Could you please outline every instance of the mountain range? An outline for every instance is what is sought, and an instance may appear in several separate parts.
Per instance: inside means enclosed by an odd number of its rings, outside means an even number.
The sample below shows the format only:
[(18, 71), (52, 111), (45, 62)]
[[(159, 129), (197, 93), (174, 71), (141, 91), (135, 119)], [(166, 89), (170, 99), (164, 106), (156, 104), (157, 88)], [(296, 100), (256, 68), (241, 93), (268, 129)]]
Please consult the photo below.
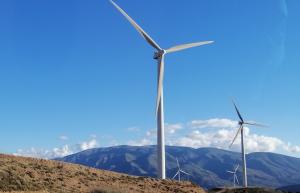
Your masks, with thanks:
[[(185, 171), (191, 174), (191, 176), (182, 175), (183, 179), (191, 181), (203, 187), (208, 189), (216, 187), (232, 186), (232, 182), (233, 176), (225, 171), (233, 169), (234, 165), (238, 164), (242, 166), (241, 153), (214, 148), (200, 148), (196, 149), (187, 147), (166, 146), (166, 169), (168, 178), (172, 178), (177, 171), (176, 157), (178, 158), (181, 168)], [(146, 176), (155, 177), (157, 169), (156, 160), (156, 146), (116, 146), (109, 147), (90, 149), (61, 158), (56, 159), (61, 161), (79, 164), (100, 169), (108, 170), (138, 176)], [(263, 152), (247, 153), (248, 182), (249, 186), (255, 186), (275, 188), (297, 184), (300, 182), (300, 158), (297, 158), (279, 154)], [(239, 167), (237, 174), (240, 184), (242, 183), (242, 167)]]

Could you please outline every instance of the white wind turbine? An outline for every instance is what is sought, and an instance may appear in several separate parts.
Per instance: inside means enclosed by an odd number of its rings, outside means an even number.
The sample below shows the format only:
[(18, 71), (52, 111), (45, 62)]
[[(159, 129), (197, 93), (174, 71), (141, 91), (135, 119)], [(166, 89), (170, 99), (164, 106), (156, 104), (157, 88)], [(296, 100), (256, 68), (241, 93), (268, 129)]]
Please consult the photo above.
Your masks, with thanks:
[(178, 181), (181, 181), (181, 173), (185, 174), (189, 176), (190, 176), (192, 175), (184, 171), (180, 168), (180, 165), (178, 159), (176, 158), (177, 163), (177, 167), (178, 169), (175, 175), (174, 175), (172, 179), (174, 179), (177, 175), (178, 177)]
[(110, 1), (126, 18), (140, 34), (152, 47), (156, 49), (155, 53), (153, 58), (158, 61), (158, 83), (157, 94), (156, 105), (157, 127), (157, 153), (158, 177), (164, 179), (166, 178), (165, 171), (165, 150), (164, 129), (164, 121), (163, 98), (163, 89), (164, 67), (164, 58), (165, 54), (174, 52), (190, 48), (207, 44), (213, 43), (213, 41), (206, 41), (179, 45), (166, 49), (162, 49), (151, 37), (123, 10), (115, 3), (111, 0)]
[(234, 169), (234, 171), (226, 171), (229, 173), (233, 174), (233, 181), (234, 187), (236, 187), (236, 183), (239, 184), (239, 183), (236, 173), (239, 167), (239, 165), (237, 165)]
[(244, 121), (234, 101), (232, 101), (235, 108), (237, 114), (240, 120), (239, 119), (238, 125), (239, 123), (239, 128), (232, 142), (229, 147), (231, 147), (235, 141), (240, 132), (241, 134), (241, 149), (242, 153), (243, 169), (243, 186), (246, 187), (248, 186), (247, 179), (247, 174), (246, 157), (244, 143), (244, 125), (256, 126), (261, 127), (266, 127), (268, 126), (251, 121), (252, 122), (248, 121), (249, 122)]

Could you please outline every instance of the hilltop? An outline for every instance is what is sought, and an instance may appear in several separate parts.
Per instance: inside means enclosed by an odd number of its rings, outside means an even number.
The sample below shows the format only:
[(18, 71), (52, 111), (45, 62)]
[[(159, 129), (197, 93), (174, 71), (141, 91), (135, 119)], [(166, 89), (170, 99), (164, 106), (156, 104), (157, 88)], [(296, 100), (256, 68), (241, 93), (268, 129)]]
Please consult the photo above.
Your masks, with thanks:
[(170, 180), (159, 180), (154, 178), (140, 177), (127, 175), (109, 171), (105, 171), (69, 163), (64, 163), (59, 161), (29, 158), (0, 154), (0, 192), (31, 193), (48, 193), (52, 192), (59, 193), (107, 193), (169, 193), (204, 193), (205, 191), (201, 188), (189, 182), (181, 182)]

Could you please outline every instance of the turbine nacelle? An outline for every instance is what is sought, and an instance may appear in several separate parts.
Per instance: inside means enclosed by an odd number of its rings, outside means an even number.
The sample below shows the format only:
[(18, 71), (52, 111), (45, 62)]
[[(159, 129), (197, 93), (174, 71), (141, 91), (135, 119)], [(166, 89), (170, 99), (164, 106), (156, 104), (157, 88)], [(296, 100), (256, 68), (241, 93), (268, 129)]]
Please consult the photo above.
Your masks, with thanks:
[(167, 52), (164, 50), (160, 50), (155, 52), (154, 53), (153, 59), (157, 59), (155, 60), (161, 59), (162, 55), (163, 55)]

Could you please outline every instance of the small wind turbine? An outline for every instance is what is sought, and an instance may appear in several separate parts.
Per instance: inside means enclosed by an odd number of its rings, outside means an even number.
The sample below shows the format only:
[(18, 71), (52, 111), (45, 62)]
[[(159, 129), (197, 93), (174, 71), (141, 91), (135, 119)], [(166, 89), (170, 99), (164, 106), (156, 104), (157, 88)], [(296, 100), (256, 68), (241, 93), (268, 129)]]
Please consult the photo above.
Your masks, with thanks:
[(240, 120), (239, 119), (238, 125), (239, 123), (239, 128), (232, 142), (229, 147), (231, 147), (235, 141), (240, 132), (241, 134), (241, 148), (242, 152), (243, 170), (243, 186), (246, 187), (248, 186), (247, 179), (247, 172), (246, 159), (244, 143), (244, 125), (256, 126), (261, 127), (266, 127), (268, 126), (251, 121), (246, 122), (242, 117), (234, 101), (232, 101), (235, 108), (237, 114)]
[(239, 167), (239, 165), (237, 165), (235, 169), (233, 170), (235, 171), (226, 171), (229, 173), (233, 174), (233, 181), (234, 187), (236, 187), (236, 183), (239, 184), (239, 183), (236, 173)]
[(177, 169), (178, 169), (176, 173), (173, 177), (172, 179), (174, 179), (177, 175), (178, 177), (178, 181), (181, 181), (181, 173), (185, 174), (189, 176), (190, 176), (192, 175), (184, 171), (180, 168), (180, 165), (178, 160), (176, 157), (177, 165)]
[(148, 43), (156, 50), (153, 57), (158, 63), (158, 83), (157, 90), (156, 105), (157, 127), (157, 150), (158, 158), (157, 162), (158, 168), (158, 177), (164, 179), (166, 178), (165, 171), (165, 150), (164, 129), (164, 122), (163, 99), (163, 88), (164, 66), (164, 58), (165, 54), (175, 52), (186, 49), (207, 44), (213, 43), (213, 41), (207, 41), (178, 45), (165, 50), (160, 47), (138, 24), (123, 10), (115, 3), (111, 0), (110, 1), (125, 17), (133, 26)]

